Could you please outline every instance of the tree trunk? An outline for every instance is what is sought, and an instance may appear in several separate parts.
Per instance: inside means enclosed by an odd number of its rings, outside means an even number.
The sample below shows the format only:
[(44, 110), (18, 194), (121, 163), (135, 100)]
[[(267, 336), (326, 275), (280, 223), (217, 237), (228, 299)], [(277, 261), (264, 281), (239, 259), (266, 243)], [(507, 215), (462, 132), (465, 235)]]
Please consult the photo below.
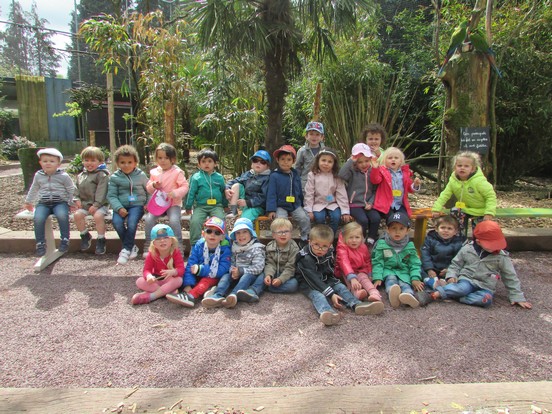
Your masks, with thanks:
[(22, 171), (24, 182), (24, 192), (26, 193), (30, 187), (33, 181), (34, 175), (37, 171), (41, 169), (37, 155), (38, 150), (43, 149), (43, 147), (35, 147), (31, 148), (20, 148), (18, 151), (18, 156), (20, 163)]
[(164, 112), (164, 134), (165, 142), (174, 146), (175, 144), (175, 105), (173, 101), (169, 101), (165, 103)]

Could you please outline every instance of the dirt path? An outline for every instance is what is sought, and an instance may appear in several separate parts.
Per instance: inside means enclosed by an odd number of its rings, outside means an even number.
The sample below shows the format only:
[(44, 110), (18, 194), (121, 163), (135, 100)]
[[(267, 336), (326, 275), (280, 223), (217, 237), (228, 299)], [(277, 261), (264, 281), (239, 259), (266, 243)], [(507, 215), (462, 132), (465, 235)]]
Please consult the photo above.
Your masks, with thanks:
[(264, 294), (258, 304), (240, 304), (233, 310), (184, 309), (162, 299), (148, 305), (132, 307), (128, 300), (136, 290), (134, 283), (143, 263), (136, 261), (127, 266), (115, 266), (115, 256), (68, 255), (41, 274), (32, 273), (33, 258), (0, 255), (5, 270), (0, 281), (0, 341), (2, 348), (0, 387), (159, 387), (232, 387), (335, 386), (552, 380), (552, 301), (552, 254), (526, 252), (513, 255), (524, 290), (535, 309), (527, 311), (509, 305), (503, 285), (499, 289), (495, 305), (488, 310), (452, 303), (433, 304), (424, 309), (391, 309), (387, 303), (385, 314), (375, 317), (359, 317), (346, 310), (340, 325), (330, 328), (322, 327), (309, 301), (300, 294), (282, 295)]

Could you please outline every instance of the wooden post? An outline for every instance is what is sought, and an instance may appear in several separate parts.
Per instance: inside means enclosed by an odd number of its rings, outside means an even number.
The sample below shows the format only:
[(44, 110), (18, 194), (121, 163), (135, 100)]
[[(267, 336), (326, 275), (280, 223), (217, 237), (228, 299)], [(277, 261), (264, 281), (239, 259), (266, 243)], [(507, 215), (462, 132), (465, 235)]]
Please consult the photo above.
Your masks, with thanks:
[(175, 144), (175, 106), (173, 101), (169, 101), (165, 103), (164, 112), (164, 130), (165, 142), (170, 144), (174, 146)]
[[(114, 107), (114, 102), (113, 79), (113, 75), (110, 71), (107, 75), (107, 84), (108, 106), (108, 117), (109, 133), (110, 151), (111, 155), (115, 153), (117, 147), (115, 134)], [(111, 166), (111, 170), (115, 171), (116, 167), (116, 163), (112, 161)]]
[(92, 146), (96, 146), (96, 139), (95, 130), (89, 130), (89, 145)]

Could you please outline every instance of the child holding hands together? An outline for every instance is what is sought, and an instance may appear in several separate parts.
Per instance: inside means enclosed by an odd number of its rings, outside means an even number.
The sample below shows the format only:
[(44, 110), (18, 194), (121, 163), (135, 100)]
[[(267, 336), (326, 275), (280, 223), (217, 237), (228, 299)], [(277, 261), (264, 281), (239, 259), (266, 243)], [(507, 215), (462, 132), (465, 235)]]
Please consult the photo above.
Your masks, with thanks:
[(292, 238), (292, 224), (287, 218), (275, 218), (270, 227), (272, 233), (273, 239), (266, 247), (266, 253), (265, 274), (264, 283), (269, 292), (278, 293), (291, 293), (297, 291), (298, 285), (297, 279), (294, 277), (296, 256), (300, 249)]

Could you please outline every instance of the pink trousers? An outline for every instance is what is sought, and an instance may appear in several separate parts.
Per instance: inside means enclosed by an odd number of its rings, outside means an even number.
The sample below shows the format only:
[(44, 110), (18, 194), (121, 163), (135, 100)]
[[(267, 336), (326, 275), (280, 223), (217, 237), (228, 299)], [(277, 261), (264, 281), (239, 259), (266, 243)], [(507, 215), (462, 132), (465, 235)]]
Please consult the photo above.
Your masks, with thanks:
[[(369, 297), (368, 300), (371, 301), (381, 301), (382, 299), (381, 295), (377, 289), (374, 286), (370, 279), (366, 273), (357, 273), (357, 279), (363, 288), (367, 293)], [(361, 290), (353, 290), (350, 281), (345, 280), (347, 287), (353, 294), (357, 298), (359, 298)]]
[(139, 289), (147, 292), (152, 293), (160, 289), (163, 293), (165, 295), (173, 292), (182, 286), (182, 277), (171, 277), (165, 280), (158, 280), (152, 283), (148, 283), (143, 276), (136, 279), (136, 284)]

